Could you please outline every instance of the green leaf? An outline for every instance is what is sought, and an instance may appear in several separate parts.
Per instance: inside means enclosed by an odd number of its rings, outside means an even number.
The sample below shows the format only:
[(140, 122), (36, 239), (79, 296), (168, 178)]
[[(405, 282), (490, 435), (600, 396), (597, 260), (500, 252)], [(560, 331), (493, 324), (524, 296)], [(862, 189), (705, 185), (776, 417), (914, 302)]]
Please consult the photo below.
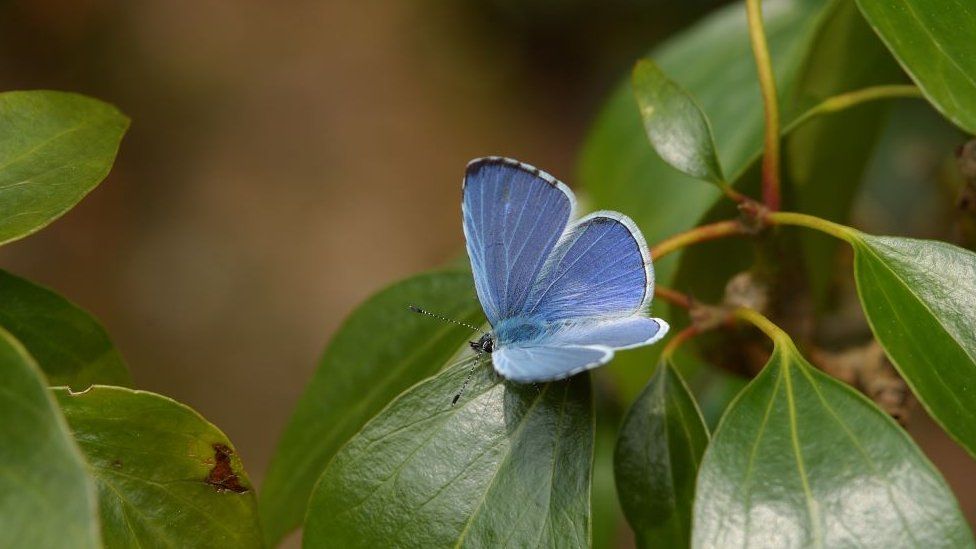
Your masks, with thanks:
[(87, 475), (84, 459), (68, 431), (68, 427), (47, 390), (40, 370), (22, 345), (7, 332), (0, 328), (0, 547), (99, 547), (98, 522), (95, 488)]
[(929, 100), (953, 123), (970, 133), (976, 134), (976, 42), (972, 33), (976, 26), (976, 4), (967, 0), (948, 1), (942, 0), (857, 0), (857, 4), (865, 17)]
[(667, 77), (653, 61), (644, 58), (635, 65), (632, 79), (634, 92), (647, 135), (652, 145), (662, 159), (674, 168), (692, 177), (712, 182), (722, 186), (725, 182), (713, 142), (712, 132), (707, 118), (692, 96)]
[(708, 443), (708, 432), (694, 398), (677, 372), (667, 362), (663, 362), (627, 414), (620, 431), (615, 454), (615, 477), (622, 507), (635, 533), (638, 547), (686, 547), (690, 543), (691, 509), (698, 466)]
[(131, 385), (131, 377), (121, 355), (113, 345), (104, 329), (85, 311), (53, 292), (0, 269), (0, 324), (22, 343), (36, 360), (46, 375), (50, 385), (69, 386), (75, 390), (82, 390), (94, 384)]
[(262, 541), (254, 495), (236, 452), (227, 437), (193, 410), (168, 398), (151, 393), (115, 387), (95, 386), (80, 394), (59, 388), (53, 391), (80, 447), (86, 455), (97, 486), (103, 537), (106, 547), (259, 547)]
[(111, 105), (76, 94), (51, 91), (16, 91), (0, 93), (0, 237), (0, 245), (21, 238), (44, 227), (73, 207), (107, 175), (114, 161), (121, 139), (130, 121)]
[(851, 238), (855, 251), (855, 276), (862, 305), (875, 336), (912, 390), (932, 416), (950, 435), (972, 455), (976, 456), (976, 334), (976, 254), (943, 242), (875, 236), (855, 232)]
[(620, 545), (620, 540), (624, 518), (614, 482), (614, 451), (618, 428), (623, 410), (619, 410), (616, 400), (610, 392), (594, 391), (595, 432), (591, 487), (591, 510), (592, 538), (591, 549), (617, 549)]
[(272, 545), (301, 523), (313, 485), (337, 450), (372, 417), (404, 389), (442, 369), (463, 342), (473, 336), (469, 330), (412, 313), (407, 307), (414, 305), (475, 325), (481, 325), (484, 321), (469, 272), (440, 272), (417, 276), (398, 283), (372, 297), (352, 313), (330, 343), (311, 382), (306, 389), (284, 433), (262, 488), (260, 506), (267, 542)]
[(781, 333), (766, 368), (750, 383), (726, 412), (702, 460), (694, 502), (693, 547), (973, 547), (973, 538), (953, 495), (940, 475), (903, 430), (860, 393), (808, 365), (785, 334)]
[(310, 502), (304, 532), (305, 547), (486, 547), (499, 546), (589, 547), (591, 538), (590, 511), (590, 480), (594, 443), (594, 421), (589, 376), (585, 374), (539, 387), (502, 382), (486, 363), (478, 366), (462, 399), (452, 408), (451, 400), (469, 372), (471, 361), (464, 361), (405, 392), (376, 417), (339, 452), (318, 481)]

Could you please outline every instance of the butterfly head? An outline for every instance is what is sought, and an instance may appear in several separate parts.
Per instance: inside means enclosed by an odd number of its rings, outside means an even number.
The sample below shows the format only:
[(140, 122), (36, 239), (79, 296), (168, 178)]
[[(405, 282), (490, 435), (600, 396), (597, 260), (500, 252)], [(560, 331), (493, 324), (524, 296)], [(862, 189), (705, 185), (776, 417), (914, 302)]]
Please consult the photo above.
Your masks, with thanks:
[(469, 345), (476, 353), (483, 354), (489, 354), (493, 352), (494, 348), (494, 339), (491, 334), (484, 334), (481, 338), (476, 341), (469, 341)]

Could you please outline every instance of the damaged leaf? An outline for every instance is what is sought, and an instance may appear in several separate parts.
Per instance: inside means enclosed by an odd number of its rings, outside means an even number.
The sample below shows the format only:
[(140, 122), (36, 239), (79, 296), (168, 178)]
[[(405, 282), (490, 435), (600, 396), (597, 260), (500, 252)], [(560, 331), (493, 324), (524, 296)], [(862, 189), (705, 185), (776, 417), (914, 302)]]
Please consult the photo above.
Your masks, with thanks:
[(262, 545), (254, 494), (239, 458), (226, 436), (189, 407), (157, 394), (115, 387), (95, 386), (77, 394), (61, 388), (53, 390), (78, 444), (87, 457), (97, 486), (103, 539), (107, 547), (258, 547)]

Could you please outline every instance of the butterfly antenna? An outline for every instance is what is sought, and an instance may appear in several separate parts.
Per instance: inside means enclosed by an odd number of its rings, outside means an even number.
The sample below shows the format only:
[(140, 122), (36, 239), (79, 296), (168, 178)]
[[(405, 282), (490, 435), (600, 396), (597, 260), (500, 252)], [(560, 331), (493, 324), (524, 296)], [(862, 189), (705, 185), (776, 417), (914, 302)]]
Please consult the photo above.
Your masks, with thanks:
[(459, 392), (453, 397), (452, 402), (452, 407), (456, 405), (459, 400), (463, 395), (471, 379), (476, 368), (481, 365), (481, 359), (475, 361), (474, 365), (469, 370)]
[(439, 320), (467, 328), (475, 332), (484, 334), (483, 330), (470, 324), (435, 313), (426, 310), (411, 304), (409, 307), (411, 311)]

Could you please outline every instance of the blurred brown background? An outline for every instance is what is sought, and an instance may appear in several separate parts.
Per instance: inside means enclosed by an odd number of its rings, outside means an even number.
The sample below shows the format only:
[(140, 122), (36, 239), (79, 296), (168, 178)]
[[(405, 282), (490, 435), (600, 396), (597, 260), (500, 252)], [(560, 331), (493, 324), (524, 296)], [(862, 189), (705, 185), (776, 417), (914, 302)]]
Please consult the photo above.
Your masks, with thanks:
[[(138, 387), (159, 392), (191, 405), (223, 429), (237, 445), (254, 480), (260, 483), (278, 437), (325, 344), (346, 314), (367, 295), (398, 278), (443, 263), (461, 250), (459, 184), (465, 162), (477, 156), (500, 153), (529, 161), (573, 183), (575, 154), (603, 96), (649, 46), (713, 8), (720, 0), (669, 1), (599, 0), (548, 1), (460, 0), (287, 2), (207, 0), (0, 0), (0, 89), (54, 88), (83, 92), (116, 104), (134, 120), (111, 176), (79, 206), (45, 231), (0, 250), (2, 266), (49, 286), (93, 312), (103, 322), (130, 365)], [(971, 518), (976, 516), (971, 460), (927, 426), (919, 436), (951, 479)]]
[(278, 436), (330, 335), (355, 304), (393, 280), (440, 264), (461, 251), (459, 193), (464, 164), (473, 157), (497, 153), (525, 159), (571, 181), (575, 153), (601, 97), (649, 44), (710, 8), (704, 0), (655, 14), (655, 2), (332, 1), (122, 0), (51, 0), (0, 2), (0, 89), (54, 88), (83, 92), (116, 104), (134, 120), (111, 176), (75, 209), (44, 231), (0, 251), (3, 267), (52, 287), (96, 314), (129, 361), (137, 386), (169, 395), (196, 408), (235, 440), (254, 479), (260, 482)]

